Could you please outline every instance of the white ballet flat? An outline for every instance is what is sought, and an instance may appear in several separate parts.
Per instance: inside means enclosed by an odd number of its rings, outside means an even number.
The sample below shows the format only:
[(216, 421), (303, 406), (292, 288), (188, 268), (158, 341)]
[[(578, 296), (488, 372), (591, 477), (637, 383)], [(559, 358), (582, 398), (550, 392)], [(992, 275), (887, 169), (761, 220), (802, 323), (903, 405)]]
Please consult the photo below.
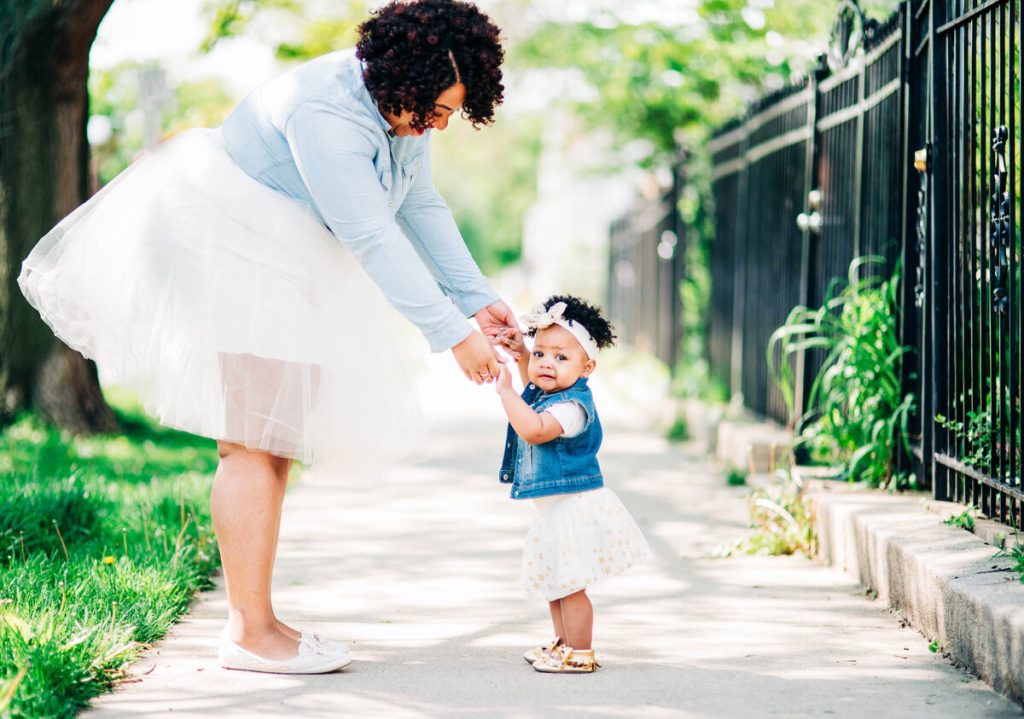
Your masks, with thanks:
[(344, 642), (329, 639), (322, 637), (319, 633), (302, 631), (300, 641), (309, 641), (317, 643), (332, 652), (340, 652), (349, 653), (349, 645)]
[(332, 672), (345, 668), (352, 662), (347, 651), (347, 646), (342, 643), (331, 642), (330, 644), (341, 644), (341, 647), (332, 647), (327, 644), (315, 641), (311, 633), (303, 633), (298, 649), (298, 655), (288, 660), (274, 660), (261, 657), (241, 647), (222, 636), (219, 647), (218, 656), (221, 666), (227, 669), (282, 674), (316, 674)]

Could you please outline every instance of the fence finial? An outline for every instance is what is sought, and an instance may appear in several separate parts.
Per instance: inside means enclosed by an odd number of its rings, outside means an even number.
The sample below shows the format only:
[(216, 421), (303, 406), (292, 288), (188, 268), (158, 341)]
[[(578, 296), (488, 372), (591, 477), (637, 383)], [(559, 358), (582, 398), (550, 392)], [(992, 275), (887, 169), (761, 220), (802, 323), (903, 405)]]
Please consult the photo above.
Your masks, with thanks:
[(841, 0), (833, 26), (830, 38), (827, 56), (829, 65), (834, 72), (844, 68), (862, 47), (866, 38), (873, 26), (865, 17), (858, 0)]

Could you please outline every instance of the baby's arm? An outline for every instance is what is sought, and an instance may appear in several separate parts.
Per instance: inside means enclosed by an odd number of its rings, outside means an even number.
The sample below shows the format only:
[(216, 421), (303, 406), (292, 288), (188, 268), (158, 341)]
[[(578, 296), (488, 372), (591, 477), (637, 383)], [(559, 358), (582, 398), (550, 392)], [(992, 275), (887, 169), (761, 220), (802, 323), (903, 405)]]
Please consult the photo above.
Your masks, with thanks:
[(528, 369), (529, 365), (530, 353), (527, 349), (522, 334), (515, 328), (510, 327), (501, 329), (496, 338), (497, 343), (503, 347), (516, 359), (521, 378), (524, 385), (529, 384)]
[(496, 387), (497, 392), (502, 402), (506, 414), (513, 429), (523, 440), (530, 444), (542, 444), (553, 440), (562, 435), (564, 431), (562, 427), (552, 414), (547, 412), (537, 413), (522, 399), (512, 386), (510, 371), (502, 364)]

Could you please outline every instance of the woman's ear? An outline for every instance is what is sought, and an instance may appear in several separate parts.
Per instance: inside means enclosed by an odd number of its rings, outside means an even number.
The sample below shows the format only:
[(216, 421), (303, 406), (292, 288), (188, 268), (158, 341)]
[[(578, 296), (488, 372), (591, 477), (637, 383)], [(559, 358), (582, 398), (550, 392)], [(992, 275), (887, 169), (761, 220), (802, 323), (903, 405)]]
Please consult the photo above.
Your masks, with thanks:
[(581, 374), (582, 377), (588, 377), (593, 372), (596, 367), (596, 360), (590, 359), (584, 364), (583, 370)]

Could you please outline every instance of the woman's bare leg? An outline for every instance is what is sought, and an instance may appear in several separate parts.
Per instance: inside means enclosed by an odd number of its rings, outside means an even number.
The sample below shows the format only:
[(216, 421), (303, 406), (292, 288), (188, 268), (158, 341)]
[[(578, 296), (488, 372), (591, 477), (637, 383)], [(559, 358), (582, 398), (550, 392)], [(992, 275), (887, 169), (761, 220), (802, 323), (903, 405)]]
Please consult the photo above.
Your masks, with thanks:
[[(289, 626), (280, 620), (275, 618), (279, 630), (298, 642), (301, 638), (301, 632)], [(279, 541), (281, 518), (281, 510), (279, 504), (278, 518), (276, 523), (273, 541), (274, 554), (271, 560), (272, 567), (276, 562), (276, 553), (279, 545)], [(288, 477), (292, 464), (292, 460), (283, 460), (284, 466), (279, 468), (281, 475), (280, 480), (283, 486), (287, 488)]]
[(211, 512), (220, 550), (228, 598), (228, 636), (234, 642), (260, 656), (272, 659), (289, 659), (297, 654), (297, 633), (280, 624), (274, 614), (271, 599), (271, 580), (290, 460), (251, 450), (233, 443), (217, 442), (220, 459), (211, 494)]
[(562, 637), (566, 644), (574, 649), (587, 650), (591, 649), (593, 625), (593, 607), (584, 589), (559, 599), (561, 606), (561, 615), (566, 634)]

